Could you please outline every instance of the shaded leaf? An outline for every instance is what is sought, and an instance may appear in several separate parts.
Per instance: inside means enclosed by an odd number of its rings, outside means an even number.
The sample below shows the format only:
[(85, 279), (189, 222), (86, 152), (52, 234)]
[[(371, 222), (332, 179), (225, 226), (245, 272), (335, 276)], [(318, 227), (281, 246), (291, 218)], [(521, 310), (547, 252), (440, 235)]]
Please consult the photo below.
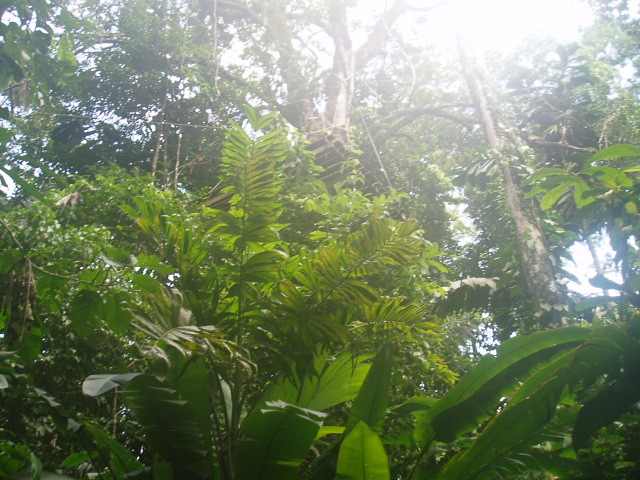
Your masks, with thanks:
[(473, 429), (485, 418), (493, 414), (501, 397), (512, 389), (519, 377), (527, 374), (534, 366), (551, 357), (561, 349), (574, 347), (588, 338), (589, 330), (576, 327), (568, 327), (509, 339), (497, 348), (497, 356), (487, 355), (475, 366), (441, 399), (419, 419), (416, 435), (418, 440), (427, 441), (433, 435), (439, 441), (451, 441), (462, 433)]
[(316, 411), (324, 411), (331, 407), (355, 398), (371, 366), (369, 363), (363, 363), (371, 356), (363, 355), (354, 358), (350, 353), (345, 352), (341, 354), (327, 364), (327, 354), (315, 354), (314, 366), (318, 374), (314, 375), (310, 374), (300, 381), (295, 381), (286, 376), (282, 376), (271, 385), (263, 395), (261, 402), (279, 400)]
[(100, 429), (90, 424), (85, 424), (84, 427), (93, 441), (97, 446), (105, 448), (109, 456), (109, 464), (112, 470), (121, 478), (127, 473), (139, 471), (145, 466), (135, 458), (128, 449)]
[(126, 386), (132, 379), (141, 374), (139, 373), (128, 373), (126, 374), (103, 374), (91, 375), (84, 380), (82, 387), (83, 394), (91, 396), (97, 396), (120, 386)]
[(207, 464), (205, 460), (208, 454), (193, 410), (189, 404), (181, 398), (178, 392), (162, 383), (152, 376), (148, 375), (140, 375), (131, 380), (124, 392), (128, 405), (135, 414), (143, 429), (146, 440), (154, 451), (170, 464), (174, 478), (207, 479)]
[(297, 471), (307, 455), (312, 443), (316, 437), (326, 415), (322, 413), (302, 408), (282, 402), (269, 402), (263, 407), (255, 410), (247, 417), (242, 426), (243, 436), (238, 445), (237, 480), (283, 479), (297, 479)]
[(377, 354), (358, 394), (351, 409), (349, 417), (346, 424), (346, 431), (349, 432), (360, 422), (365, 422), (374, 432), (380, 432), (386, 415), (393, 362), (394, 347), (390, 344), (385, 344)]
[(341, 444), (338, 460), (336, 480), (390, 480), (390, 475), (387, 455), (381, 440), (377, 433), (360, 420), (353, 428)]
[(572, 435), (575, 450), (587, 447), (591, 436), (600, 428), (610, 424), (640, 401), (640, 366), (640, 362), (637, 362), (638, 367), (625, 373), (622, 377), (590, 399), (583, 405), (578, 414)]
[(253, 255), (242, 265), (242, 275), (244, 280), (255, 282), (273, 282), (277, 280), (280, 269), (280, 265), (284, 258), (283, 253), (276, 251), (264, 251)]

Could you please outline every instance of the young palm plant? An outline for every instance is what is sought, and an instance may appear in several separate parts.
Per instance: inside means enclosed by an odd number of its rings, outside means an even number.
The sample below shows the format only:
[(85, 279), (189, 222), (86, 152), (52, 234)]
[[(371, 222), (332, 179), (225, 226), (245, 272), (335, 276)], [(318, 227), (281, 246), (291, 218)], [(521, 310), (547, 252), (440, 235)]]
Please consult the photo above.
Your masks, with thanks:
[[(247, 109), (248, 130), (233, 124), (225, 144), (222, 172), (229, 203), (226, 209), (205, 208), (202, 216), (181, 218), (166, 213), (161, 204), (138, 199), (135, 207), (124, 207), (141, 228), (150, 245), (160, 257), (156, 267), (137, 272), (131, 280), (145, 299), (131, 304), (140, 352), (149, 367), (134, 373), (90, 376), (84, 383), (84, 393), (97, 396), (116, 387), (122, 388), (126, 403), (143, 427), (145, 440), (155, 455), (153, 464), (144, 469), (130, 458), (126, 464), (151, 478), (294, 479), (306, 469), (318, 465), (308, 458), (310, 448), (319, 433), (328, 411), (360, 394), (344, 429), (333, 427), (328, 432), (342, 432), (337, 472), (353, 471), (353, 456), (371, 452), (353, 452), (353, 447), (364, 439), (374, 443), (374, 452), (384, 451), (379, 439), (381, 421), (367, 419), (372, 401), (378, 416), (384, 417), (387, 391), (374, 393), (364, 380), (369, 367), (378, 372), (381, 360), (368, 364), (369, 355), (350, 354), (344, 347), (365, 331), (378, 332), (381, 339), (417, 334), (436, 327), (424, 322), (422, 309), (400, 297), (384, 297), (368, 280), (393, 269), (420, 262), (435, 262), (436, 251), (419, 238), (415, 222), (408, 221), (401, 224), (375, 216), (338, 240), (328, 240), (317, 249), (298, 247), (295, 256), (279, 234), (282, 229), (283, 164), (291, 152), (286, 133), (272, 127), (275, 115), (258, 116), (253, 109)], [(380, 352), (388, 371), (392, 356), (388, 346)], [(389, 372), (371, 382), (388, 386)]]

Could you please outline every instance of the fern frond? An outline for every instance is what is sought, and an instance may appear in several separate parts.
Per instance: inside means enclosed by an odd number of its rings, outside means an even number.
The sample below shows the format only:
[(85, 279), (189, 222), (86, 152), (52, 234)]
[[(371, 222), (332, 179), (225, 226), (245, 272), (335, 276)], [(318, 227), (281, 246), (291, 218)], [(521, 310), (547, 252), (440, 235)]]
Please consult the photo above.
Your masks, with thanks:
[(379, 264), (396, 265), (406, 265), (417, 262), (418, 258), (424, 247), (424, 242), (417, 238), (414, 234), (418, 226), (416, 222), (410, 220), (405, 222), (396, 231), (392, 230), (384, 219), (378, 218), (373, 218), (363, 226), (359, 231), (354, 234), (350, 242), (349, 257), (349, 264), (357, 275), (362, 275), (379, 272)]

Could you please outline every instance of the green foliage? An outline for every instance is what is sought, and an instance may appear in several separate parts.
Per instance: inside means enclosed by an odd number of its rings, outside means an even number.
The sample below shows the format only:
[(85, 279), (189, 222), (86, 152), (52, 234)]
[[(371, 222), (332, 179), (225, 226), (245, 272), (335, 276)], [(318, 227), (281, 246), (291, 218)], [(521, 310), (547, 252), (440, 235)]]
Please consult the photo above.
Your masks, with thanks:
[(466, 431), (475, 427), (493, 413), (491, 409), (504, 397), (531, 368), (537, 356), (541, 361), (550, 358), (561, 349), (575, 346), (587, 337), (589, 331), (579, 328), (568, 328), (537, 333), (529, 336), (517, 337), (503, 343), (498, 347), (497, 356), (486, 355), (434, 406), (427, 411), (425, 416), (420, 419), (418, 434), (421, 441), (428, 441), (432, 438), (442, 441), (451, 441)]
[[(635, 383), (625, 372), (636, 372), (640, 361), (640, 343), (617, 327), (602, 327), (590, 329), (570, 328), (549, 331), (506, 341), (499, 348), (496, 357), (486, 357), (440, 400), (425, 404), (426, 410), (420, 414), (416, 433), (418, 440), (428, 448), (435, 439), (449, 442), (482, 426), (469, 444), (442, 464), (437, 478), (490, 478), (497, 471), (507, 471), (516, 474), (531, 467), (517, 459), (524, 452), (536, 462), (542, 456), (536, 468), (554, 469), (553, 464), (571, 466), (561, 443), (557, 449), (534, 447), (540, 441), (538, 435), (551, 425), (556, 415), (562, 416), (561, 405), (572, 405), (576, 398), (583, 399), (577, 415), (572, 417), (568, 426), (573, 428), (572, 445), (576, 453), (591, 442), (591, 437), (596, 431), (626, 413), (640, 398)], [(617, 400), (604, 406), (605, 397), (611, 400), (610, 393), (614, 390), (625, 393)], [(560, 457), (546, 458), (550, 453)]]
[[(14, 3), (1, 12), (0, 82), (6, 102), (0, 117), (11, 117), (11, 129), (0, 127), (2, 185), (15, 184), (16, 194), (0, 203), (0, 341), (4, 354), (0, 368), (2, 476), (55, 477), (45, 471), (60, 468), (72, 476), (164, 478), (512, 478), (549, 472), (561, 478), (587, 478), (590, 468), (603, 478), (637, 473), (634, 406), (638, 400), (637, 251), (632, 244), (638, 237), (638, 149), (631, 145), (611, 146), (584, 163), (584, 151), (615, 141), (635, 142), (634, 94), (613, 86), (614, 70), (579, 46), (539, 49), (509, 70), (510, 115), (516, 131), (536, 152), (525, 151), (529, 165), (514, 165), (514, 173), (523, 178), (530, 166), (550, 167), (532, 174), (530, 198), (539, 197), (553, 254), (557, 259), (579, 230), (607, 230), (622, 266), (623, 284), (598, 277), (592, 283), (623, 293), (580, 304), (597, 326), (563, 329), (509, 339), (477, 363), (453, 388), (457, 375), (480, 357), (465, 355), (480, 323), (504, 339), (532, 324), (524, 287), (502, 189), (490, 177), (498, 162), (479, 139), (456, 70), (440, 67), (430, 55), (401, 64), (360, 59), (354, 76), (353, 102), (373, 121), (350, 119), (352, 145), (332, 145), (349, 157), (339, 173), (347, 178), (329, 187), (318, 180), (303, 134), (332, 141), (315, 110), (331, 103), (335, 71), (322, 72), (296, 46), (315, 47), (318, 25), (332, 25), (331, 38), (339, 44), (344, 2), (314, 5), (279, 2), (229, 10), (227, 4), (125, 0), (74, 5), (73, 14), (50, 2)], [(466, 204), (472, 223), (457, 230), (480, 240), (457, 246), (451, 228), (452, 204)], [(289, 131), (277, 115), (238, 107), (248, 99), (289, 110), (286, 121), (307, 123), (304, 134)], [(453, 191), (448, 178), (453, 164), (462, 163), (484, 189)], [(383, 178), (391, 191), (374, 198), (362, 192), (364, 166)], [(454, 128), (414, 115), (420, 105), (462, 123)], [(385, 42), (387, 58), (408, 58), (417, 52), (397, 41)], [(464, 279), (450, 285), (447, 300), (431, 303), (446, 275)], [(470, 317), (436, 318), (436, 312), (459, 313), (462, 302), (479, 309)], [(251, 72), (228, 58), (229, 46), (251, 66)], [(55, 88), (55, 94), (43, 106), (33, 100)], [(407, 71), (420, 81), (405, 82)], [(447, 248), (444, 261), (437, 243)]]
[[(33, 100), (46, 98), (52, 88), (68, 82), (75, 72), (77, 61), (73, 52), (73, 43), (69, 35), (63, 35), (56, 40), (54, 36), (54, 23), (64, 23), (69, 17), (68, 11), (59, 4), (41, 0), (28, 2), (24, 1), (11, 2), (3, 7), (0, 28), (0, 90), (6, 95), (5, 90), (14, 106), (26, 106)], [(0, 111), (0, 118), (8, 118), (9, 109), (3, 107)]]
[[(435, 335), (436, 323), (424, 321), (425, 311), (405, 297), (384, 295), (378, 289), (394, 292), (379, 281), (389, 272), (400, 272), (416, 262), (436, 266), (437, 251), (420, 239), (415, 221), (395, 222), (378, 214), (352, 227), (353, 231), (316, 239), (319, 248), (289, 245), (282, 237), (288, 226), (278, 222), (283, 212), (281, 166), (289, 152), (285, 133), (274, 129), (262, 134), (257, 128), (269, 129), (274, 115), (260, 116), (248, 108), (250, 135), (237, 124), (231, 127), (223, 156), (224, 193), (229, 195), (228, 209), (203, 209), (201, 213), (183, 213), (165, 199), (146, 194), (120, 207), (140, 233), (132, 236), (138, 251), (111, 249), (108, 265), (121, 272), (116, 306), (132, 313), (131, 323), (113, 308), (110, 293), (85, 285), (74, 294), (70, 312), (85, 312), (84, 317), (71, 317), (73, 327), (85, 335), (101, 321), (115, 333), (124, 331), (134, 344), (135, 373), (95, 375), (86, 379), (83, 391), (99, 398), (118, 386), (129, 410), (143, 427), (144, 440), (156, 456), (148, 465), (160, 478), (171, 470), (176, 475), (231, 478), (260, 478), (273, 474), (294, 478), (319, 434), (324, 410), (334, 411), (347, 427), (337, 430), (345, 438), (359, 421), (366, 421), (373, 430), (381, 433), (392, 377), (392, 351), (385, 345), (371, 366), (368, 355), (356, 355), (342, 351), (349, 343), (370, 350), (386, 339), (395, 341), (403, 351), (413, 348), (424, 334)], [(350, 417), (341, 413), (341, 404), (353, 400)], [(379, 338), (372, 342), (368, 332), (379, 332)], [(128, 323), (114, 323), (113, 315)]]
[[(572, 221), (585, 225), (587, 234), (603, 230), (609, 235), (611, 246), (616, 254), (615, 261), (621, 264), (621, 273), (625, 285), (612, 288), (624, 291), (634, 299), (637, 290), (634, 278), (637, 278), (637, 259), (636, 250), (632, 245), (634, 236), (640, 227), (638, 220), (640, 197), (638, 169), (633, 159), (640, 157), (640, 150), (632, 145), (614, 145), (594, 154), (580, 171), (575, 173), (562, 169), (542, 169), (531, 176), (527, 182), (533, 186), (528, 195), (532, 196), (544, 193), (541, 203), (543, 208), (563, 208), (569, 193), (573, 191), (573, 200), (577, 209), (572, 215)], [(607, 280), (593, 280), (601, 283)], [(602, 285), (605, 289), (610, 287)]]
[(388, 466), (388, 460), (382, 442), (379, 437), (366, 423), (359, 421), (356, 425), (346, 437), (341, 446), (338, 461), (336, 480), (371, 480), (376, 479), (385, 480), (390, 478)]
[(376, 356), (353, 404), (346, 425), (346, 434), (348, 435), (360, 422), (364, 422), (373, 432), (380, 433), (382, 430), (383, 422), (386, 415), (387, 405), (391, 375), (391, 371), (393, 364), (393, 348), (390, 344), (386, 344), (381, 349)]
[(372, 364), (366, 362), (371, 355), (361, 355), (355, 358), (349, 352), (343, 352), (329, 362), (328, 350), (314, 355), (314, 370), (318, 374), (305, 376), (301, 379), (284, 375), (282, 375), (271, 383), (260, 398), (262, 402), (279, 400), (315, 411), (325, 411), (339, 404), (346, 402), (355, 398)]
[(259, 409), (254, 409), (243, 423), (243, 436), (238, 446), (238, 479), (248, 479), (272, 478), (297, 479), (297, 472), (307, 455), (310, 447), (322, 424), (325, 414), (302, 408), (282, 402), (268, 402)]

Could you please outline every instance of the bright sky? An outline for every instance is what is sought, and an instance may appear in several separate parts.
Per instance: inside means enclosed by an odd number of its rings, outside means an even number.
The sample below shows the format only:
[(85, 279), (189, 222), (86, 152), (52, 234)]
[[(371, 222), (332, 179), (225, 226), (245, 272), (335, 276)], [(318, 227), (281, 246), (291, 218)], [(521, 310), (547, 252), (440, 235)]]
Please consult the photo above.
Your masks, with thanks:
[(483, 49), (502, 51), (508, 51), (529, 35), (540, 33), (550, 34), (561, 41), (568, 41), (577, 39), (580, 27), (591, 23), (592, 17), (586, 1), (572, 0), (488, 0), (481, 1), (466, 0), (450, 0), (447, 14), (461, 20), (460, 25), (466, 29), (469, 36)]
[[(525, 38), (534, 34), (548, 34), (563, 42), (577, 39), (581, 27), (589, 25), (592, 21), (592, 15), (586, 0), (446, 0), (445, 4), (428, 12), (428, 25), (421, 24), (417, 34), (430, 43), (434, 42), (455, 45), (456, 30), (460, 30), (472, 38), (475, 46), (482, 51), (492, 50), (508, 54)], [(366, 25), (370, 25), (380, 12), (392, 4), (394, 0), (359, 0), (357, 17)], [(420, 7), (437, 4), (440, 0), (408, 0), (410, 4)], [(412, 18), (405, 16), (397, 23), (402, 27), (412, 28)]]

